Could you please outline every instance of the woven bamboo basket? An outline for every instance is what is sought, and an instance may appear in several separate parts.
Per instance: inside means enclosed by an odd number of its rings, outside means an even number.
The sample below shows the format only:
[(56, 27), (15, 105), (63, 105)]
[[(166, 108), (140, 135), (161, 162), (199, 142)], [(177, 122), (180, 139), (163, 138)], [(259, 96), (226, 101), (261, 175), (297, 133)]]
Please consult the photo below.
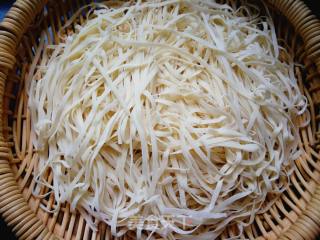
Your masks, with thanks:
[[(108, 225), (100, 223), (97, 232), (93, 232), (78, 212), (72, 213), (68, 205), (63, 205), (58, 213), (48, 213), (40, 208), (40, 203), (50, 208), (54, 201), (53, 194), (41, 199), (33, 197), (32, 190), (35, 185), (32, 173), (37, 164), (37, 156), (30, 141), (30, 114), (27, 107), (27, 95), (25, 91), (24, 84), (39, 46), (40, 33), (45, 30), (49, 43), (56, 43), (60, 41), (57, 35), (58, 30), (73, 14), (78, 9), (89, 2), (84, 0), (17, 0), (0, 25), (0, 179), (0, 214), (20, 239), (112, 239)], [(300, 0), (267, 0), (267, 4), (271, 11), (277, 28), (278, 37), (284, 40), (284, 45), (293, 50), (295, 59), (302, 67), (296, 67), (296, 75), (300, 83), (301, 91), (308, 97), (311, 116), (311, 123), (300, 130), (301, 144), (306, 153), (295, 163), (297, 167), (291, 178), (291, 184), (289, 189), (281, 195), (268, 212), (257, 216), (253, 224), (245, 229), (242, 239), (315, 239), (320, 232), (320, 129), (320, 22)], [(237, 234), (231, 226), (221, 234), (222, 240)], [(135, 239), (135, 234), (129, 232), (123, 239)], [(52, 175), (48, 172), (48, 182), (52, 181)], [(81, 14), (78, 21), (83, 21)], [(48, 189), (41, 189), (44, 194)]]

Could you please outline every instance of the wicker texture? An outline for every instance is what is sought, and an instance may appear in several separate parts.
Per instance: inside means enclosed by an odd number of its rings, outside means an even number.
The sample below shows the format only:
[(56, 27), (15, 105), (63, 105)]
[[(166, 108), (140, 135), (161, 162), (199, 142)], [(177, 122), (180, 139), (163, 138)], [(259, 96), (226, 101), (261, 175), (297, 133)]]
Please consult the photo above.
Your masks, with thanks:
[[(45, 30), (49, 44), (58, 42), (57, 32), (67, 19), (81, 6), (89, 2), (84, 0), (17, 0), (0, 25), (0, 178), (0, 213), (20, 239), (111, 239), (110, 229), (104, 224), (99, 224), (99, 232), (93, 232), (78, 213), (71, 213), (68, 205), (63, 205), (58, 214), (50, 214), (39, 207), (41, 203), (48, 207), (52, 206), (54, 199), (52, 194), (42, 200), (32, 196), (32, 188), (36, 185), (32, 178), (32, 172), (37, 163), (37, 155), (33, 150), (30, 140), (30, 116), (27, 106), (27, 96), (23, 86), (31, 65), (36, 55), (41, 31)], [(296, 75), (301, 85), (301, 89), (308, 99), (311, 116), (311, 124), (300, 131), (301, 143), (307, 154), (296, 161), (297, 169), (291, 177), (291, 187), (277, 201), (268, 212), (256, 217), (254, 223), (245, 230), (242, 238), (257, 239), (314, 239), (320, 231), (320, 167), (320, 132), (318, 127), (320, 120), (319, 108), (320, 102), (320, 22), (300, 0), (268, 0), (268, 5), (272, 11), (278, 35), (295, 52), (295, 61), (303, 64), (306, 68), (296, 68)], [(222, 235), (221, 239), (237, 235), (232, 228), (228, 228)], [(134, 239), (134, 232), (129, 232), (123, 239)], [(48, 173), (48, 182), (52, 181), (52, 176)], [(65, 31), (73, 31), (71, 27)], [(43, 193), (48, 190), (42, 189)]]

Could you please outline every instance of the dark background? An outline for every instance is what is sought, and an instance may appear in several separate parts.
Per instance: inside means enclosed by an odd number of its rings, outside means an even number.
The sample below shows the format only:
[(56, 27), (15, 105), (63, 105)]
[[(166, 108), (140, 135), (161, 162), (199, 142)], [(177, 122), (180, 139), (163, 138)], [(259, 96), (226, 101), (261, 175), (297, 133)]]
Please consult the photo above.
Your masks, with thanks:
[[(2, 219), (0, 214), (0, 239), (5, 240), (16, 240), (16, 239), (13, 233), (12, 235), (11, 228), (8, 228)], [(310, 8), (313, 12), (315, 14), (320, 18), (320, 1), (318, 0), (305, 0), (305, 2)], [(11, 0), (7, 1), (0, 0), (0, 18), (1, 20), (3, 15), (9, 8), (9, 7), (14, 1)], [(318, 240), (320, 240), (320, 237), (318, 237)]]

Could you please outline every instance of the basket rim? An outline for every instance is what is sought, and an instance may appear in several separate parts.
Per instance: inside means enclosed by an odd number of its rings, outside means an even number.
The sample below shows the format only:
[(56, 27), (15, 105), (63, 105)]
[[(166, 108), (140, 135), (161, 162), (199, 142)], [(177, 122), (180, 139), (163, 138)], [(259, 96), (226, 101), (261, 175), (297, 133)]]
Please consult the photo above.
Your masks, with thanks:
[[(6, 83), (9, 71), (12, 70), (16, 62), (17, 47), (19, 46), (22, 36), (28, 29), (28, 27), (45, 6), (49, 0), (17, 0), (10, 9), (3, 20), (0, 24), (0, 50), (1, 54), (0, 59), (0, 121), (0, 212), (6, 223), (14, 227), (13, 229), (16, 235), (20, 239), (51, 239), (56, 237), (42, 222), (31, 209), (26, 200), (23, 196), (9, 163), (11, 158), (10, 151), (11, 145), (6, 141), (5, 130), (5, 126), (7, 114), (4, 110), (4, 100)], [(318, 74), (320, 74), (320, 21), (305, 4), (302, 0), (267, 0), (267, 3), (272, 6), (288, 19), (296, 31), (301, 37), (305, 45), (306, 53), (310, 60), (316, 65)], [(320, 184), (317, 184), (316, 189), (308, 205), (299, 217), (280, 237), (280, 239), (309, 239), (308, 231), (320, 233), (320, 212), (317, 210), (320, 203)], [(9, 209), (8, 205), (15, 206)], [(27, 218), (29, 221), (22, 221)]]

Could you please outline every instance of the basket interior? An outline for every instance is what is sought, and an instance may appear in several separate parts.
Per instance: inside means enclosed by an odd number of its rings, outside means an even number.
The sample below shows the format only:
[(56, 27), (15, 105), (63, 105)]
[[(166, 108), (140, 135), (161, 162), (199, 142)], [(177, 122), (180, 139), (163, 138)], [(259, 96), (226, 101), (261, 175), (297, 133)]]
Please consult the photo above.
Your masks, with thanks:
[[(29, 71), (38, 52), (37, 50), (40, 43), (40, 34), (44, 31), (46, 36), (45, 40), (48, 44), (59, 43), (59, 38), (57, 33), (64, 24), (81, 6), (89, 3), (89, 1), (81, 0), (77, 1), (67, 0), (49, 0), (47, 4), (24, 35), (17, 51), (17, 62), (13, 70), (9, 73), (5, 89), (4, 106), (5, 138), (11, 145), (11, 153), (10, 164), (23, 195), (32, 210), (48, 229), (57, 236), (66, 239), (111, 239), (110, 229), (106, 224), (100, 223), (98, 232), (93, 232), (82, 216), (77, 212), (72, 213), (68, 204), (63, 205), (58, 213), (50, 213), (42, 209), (40, 204), (50, 209), (54, 201), (53, 193), (43, 198), (36, 198), (31, 194), (36, 184), (33, 179), (33, 171), (37, 165), (37, 154), (34, 150), (30, 138), (30, 115), (27, 105), (28, 99), (25, 87), (25, 82), (28, 77)], [(278, 38), (281, 39), (281, 45), (291, 50), (295, 58), (295, 62), (300, 64), (295, 67), (295, 72), (302, 92), (308, 99), (311, 118), (310, 124), (300, 130), (300, 146), (306, 151), (296, 162), (296, 169), (292, 175), (290, 188), (274, 203), (269, 211), (263, 214), (257, 215), (253, 224), (247, 227), (241, 237), (247, 239), (276, 239), (294, 223), (306, 208), (320, 180), (319, 125), (320, 116), (318, 107), (320, 102), (320, 82), (319, 75), (313, 62), (306, 56), (303, 42), (285, 17), (281, 16), (275, 9), (270, 8), (276, 26)], [(222, 239), (239, 235), (234, 227), (230, 226), (221, 235)], [(136, 239), (133, 231), (127, 233), (124, 239)], [(64, 30), (65, 35), (74, 31), (74, 25)], [(85, 10), (78, 20), (81, 24), (84, 20)], [(52, 181), (52, 175), (48, 171), (47, 176), (48, 183)], [(42, 195), (49, 190), (42, 187)], [(310, 232), (310, 239), (312, 239), (314, 233)]]

